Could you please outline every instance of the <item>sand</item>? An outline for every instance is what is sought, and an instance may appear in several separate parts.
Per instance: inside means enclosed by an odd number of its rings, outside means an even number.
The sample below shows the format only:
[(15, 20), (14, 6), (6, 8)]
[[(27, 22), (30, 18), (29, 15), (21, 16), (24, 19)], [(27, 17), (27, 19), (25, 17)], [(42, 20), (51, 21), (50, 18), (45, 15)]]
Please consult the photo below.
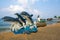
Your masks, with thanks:
[(6, 32), (0, 33), (0, 40), (60, 40), (60, 23), (58, 23), (54, 24), (48, 25), (44, 27), (40, 27), (38, 28), (38, 32), (37, 33), (25, 34), (19, 34), (15, 35), (14, 33), (10, 32)]

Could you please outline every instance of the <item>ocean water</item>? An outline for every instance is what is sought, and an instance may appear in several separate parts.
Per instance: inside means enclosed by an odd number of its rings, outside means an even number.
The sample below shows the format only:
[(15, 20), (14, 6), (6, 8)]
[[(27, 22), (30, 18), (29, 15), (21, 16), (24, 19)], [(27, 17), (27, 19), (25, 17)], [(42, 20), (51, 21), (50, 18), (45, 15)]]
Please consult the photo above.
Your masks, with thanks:
[(55, 23), (57, 23), (58, 20), (54, 19), (55, 20), (47, 21), (46, 20), (47, 25)]
[[(0, 19), (0, 32), (4, 32), (2, 31), (6, 32), (10, 32), (10, 28), (11, 24), (7, 22), (4, 22), (4, 21)], [(50, 21), (46, 21), (47, 25), (55, 23), (57, 23), (58, 20), (54, 20)], [(35, 19), (34, 21), (36, 21)]]
[(10, 26), (11, 24), (7, 22), (4, 22), (1, 18), (0, 20), (0, 32), (10, 32)]

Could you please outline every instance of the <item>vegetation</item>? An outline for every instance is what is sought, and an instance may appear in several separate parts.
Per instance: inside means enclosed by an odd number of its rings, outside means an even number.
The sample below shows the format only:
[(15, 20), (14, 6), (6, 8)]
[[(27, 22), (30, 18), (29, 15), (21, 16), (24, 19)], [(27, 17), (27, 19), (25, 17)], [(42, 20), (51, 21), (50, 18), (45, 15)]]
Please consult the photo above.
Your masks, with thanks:
[(54, 16), (54, 18), (57, 18), (57, 16)]
[(45, 23), (46, 22), (43, 18), (42, 20), (41, 18), (40, 23)]
[(60, 16), (54, 16), (54, 18), (56, 18), (60, 19)]
[(58, 19), (60, 19), (60, 16), (58, 16)]

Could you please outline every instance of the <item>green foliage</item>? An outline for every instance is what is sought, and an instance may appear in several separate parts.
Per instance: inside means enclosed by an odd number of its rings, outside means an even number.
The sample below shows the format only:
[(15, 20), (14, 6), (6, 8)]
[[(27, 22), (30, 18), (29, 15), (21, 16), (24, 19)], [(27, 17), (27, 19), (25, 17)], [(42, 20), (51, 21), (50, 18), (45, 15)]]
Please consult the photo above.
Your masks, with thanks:
[(60, 19), (60, 16), (57, 17)]
[(40, 19), (40, 23), (45, 23), (46, 21), (42, 19), (41, 21)]
[(60, 19), (60, 16), (54, 16), (54, 18), (56, 18)]
[(57, 16), (54, 16), (54, 18), (57, 18)]

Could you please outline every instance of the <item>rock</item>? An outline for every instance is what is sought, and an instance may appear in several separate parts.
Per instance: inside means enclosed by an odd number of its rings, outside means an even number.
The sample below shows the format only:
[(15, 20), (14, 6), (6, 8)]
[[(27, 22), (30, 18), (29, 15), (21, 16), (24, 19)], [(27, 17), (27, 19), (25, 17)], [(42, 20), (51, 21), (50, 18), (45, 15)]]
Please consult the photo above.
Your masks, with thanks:
[(60, 23), (60, 21), (57, 21), (57, 23)]
[(46, 23), (42, 23), (38, 22), (36, 23), (37, 27), (43, 27), (47, 25)]
[(49, 21), (53, 20), (53, 18), (47, 18), (47, 21)]

